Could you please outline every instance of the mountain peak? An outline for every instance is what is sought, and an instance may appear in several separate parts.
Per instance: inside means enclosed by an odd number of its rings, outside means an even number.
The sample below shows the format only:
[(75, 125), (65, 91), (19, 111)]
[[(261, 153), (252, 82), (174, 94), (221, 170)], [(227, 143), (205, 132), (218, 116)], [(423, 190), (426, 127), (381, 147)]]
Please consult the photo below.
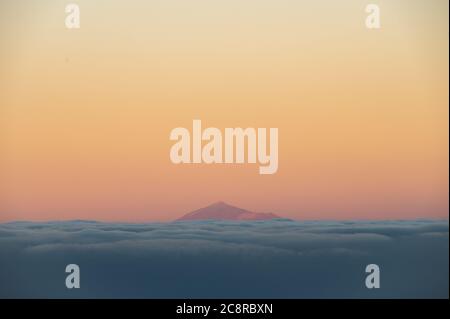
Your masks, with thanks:
[(204, 209), (208, 208), (209, 209), (214, 209), (212, 208), (219, 209), (241, 209), (227, 203), (223, 201), (218, 201), (211, 204), (206, 207), (204, 207)]
[(230, 205), (222, 201), (218, 201), (206, 207), (198, 209), (183, 216), (177, 220), (181, 221), (190, 220), (261, 220), (279, 218), (277, 215), (270, 213), (259, 213), (253, 212), (240, 208)]
[(217, 201), (207, 207), (216, 206), (232, 206), (230, 205), (229, 205), (223, 201)]

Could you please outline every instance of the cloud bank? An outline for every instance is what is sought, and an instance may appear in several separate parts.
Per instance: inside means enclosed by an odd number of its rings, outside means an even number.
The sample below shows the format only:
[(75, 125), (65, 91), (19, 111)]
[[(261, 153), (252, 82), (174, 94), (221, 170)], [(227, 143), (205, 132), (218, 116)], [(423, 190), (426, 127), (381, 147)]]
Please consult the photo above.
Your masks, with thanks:
[[(216, 221), (128, 224), (79, 221), (39, 223), (15, 222), (0, 225), (0, 297), (61, 298), (311, 298), (448, 298), (449, 272), (448, 268), (449, 254), (448, 221), (419, 220), (409, 221), (301, 221), (280, 220), (249, 222), (226, 222)], [(68, 290), (65, 285), (65, 266), (71, 263), (79, 264), (81, 271), (81, 288)], [(365, 266), (372, 263), (379, 265), (381, 270), (381, 289), (367, 289), (365, 285)]]

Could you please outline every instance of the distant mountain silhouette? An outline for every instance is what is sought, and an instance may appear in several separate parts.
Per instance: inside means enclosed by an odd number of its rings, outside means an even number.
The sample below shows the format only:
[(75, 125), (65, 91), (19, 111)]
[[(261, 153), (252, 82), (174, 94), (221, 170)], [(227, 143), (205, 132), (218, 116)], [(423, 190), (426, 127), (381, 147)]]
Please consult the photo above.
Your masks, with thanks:
[(259, 213), (253, 212), (233, 206), (227, 204), (223, 202), (218, 202), (209, 206), (196, 210), (185, 215), (178, 219), (178, 221), (199, 220), (263, 220), (281, 218), (273, 213)]

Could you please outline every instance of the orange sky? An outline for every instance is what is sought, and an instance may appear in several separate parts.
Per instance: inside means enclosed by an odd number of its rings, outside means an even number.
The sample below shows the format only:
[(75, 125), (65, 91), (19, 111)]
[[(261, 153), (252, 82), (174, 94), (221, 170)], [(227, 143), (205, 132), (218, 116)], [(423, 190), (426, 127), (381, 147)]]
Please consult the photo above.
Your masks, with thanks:
[[(364, 25), (366, 1), (219, 0), (215, 1), (197, 0), (78, 2), (81, 12), (81, 29), (68, 31), (64, 25), (66, 1), (5, 1), (0, 6), (0, 200), (0, 220), (94, 219), (105, 220), (170, 220), (187, 212), (220, 200), (254, 211), (270, 211), (286, 217), (315, 219), (448, 217), (448, 2), (444, 0), (379, 0), (382, 17), (380, 30), (367, 30)], [(193, 119), (201, 119), (203, 127), (279, 127), (279, 169), (275, 175), (258, 175), (257, 164), (215, 165), (173, 165), (169, 159), (170, 131), (177, 126), (191, 129)]]

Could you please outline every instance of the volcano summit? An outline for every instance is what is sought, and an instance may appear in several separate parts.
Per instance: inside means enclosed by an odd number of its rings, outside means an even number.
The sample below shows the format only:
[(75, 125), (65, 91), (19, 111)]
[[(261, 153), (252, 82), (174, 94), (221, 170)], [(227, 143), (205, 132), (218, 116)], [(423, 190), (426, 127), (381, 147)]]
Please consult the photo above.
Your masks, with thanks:
[(196, 210), (185, 215), (176, 220), (178, 221), (201, 220), (261, 220), (276, 219), (280, 217), (272, 213), (261, 213), (253, 212), (233, 206), (227, 204), (223, 202), (218, 202), (209, 206)]

